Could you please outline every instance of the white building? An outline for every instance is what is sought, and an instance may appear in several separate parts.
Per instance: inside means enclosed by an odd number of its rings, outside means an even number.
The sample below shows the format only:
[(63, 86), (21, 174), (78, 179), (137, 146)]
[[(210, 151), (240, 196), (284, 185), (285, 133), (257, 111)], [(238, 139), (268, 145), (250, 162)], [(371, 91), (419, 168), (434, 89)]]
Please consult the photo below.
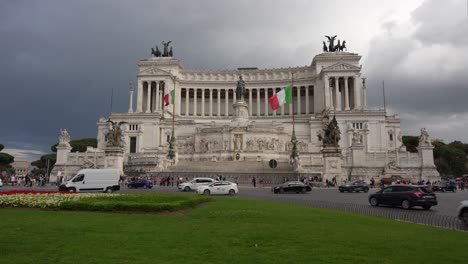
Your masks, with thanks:
[[(154, 176), (162, 175), (187, 176), (202, 174), (221, 174), (246, 180), (255, 175), (269, 181), (300, 176), (316, 176), (321, 179), (336, 177), (338, 181), (349, 179), (378, 179), (397, 176), (415, 181), (422, 179), (440, 179), (433, 162), (432, 146), (427, 138), (421, 141), (419, 153), (408, 153), (401, 141), (400, 120), (398, 115), (387, 115), (383, 109), (371, 109), (367, 108), (366, 89), (361, 80), (360, 55), (347, 52), (325, 52), (314, 57), (309, 66), (271, 69), (243, 68), (235, 70), (202, 70), (186, 69), (178, 59), (171, 57), (154, 57), (139, 61), (136, 108), (133, 107), (133, 90), (130, 91), (129, 109), (127, 113), (112, 113), (109, 118), (114, 121), (125, 121), (124, 141), (126, 145), (124, 152), (124, 170), (128, 173), (136, 171)], [(98, 121), (98, 147), (85, 153), (69, 153), (63, 150), (55, 169), (70, 173), (82, 167), (85, 162), (91, 163), (98, 167), (104, 166), (105, 135), (109, 129), (106, 117)], [(341, 151), (340, 164), (327, 166), (319, 137), (328, 121), (326, 114), (336, 117), (341, 133), (339, 144)], [(293, 82), (293, 104), (285, 105), (274, 112), (270, 107), (267, 100), (282, 88)], [(235, 90), (240, 75), (245, 82), (246, 91), (245, 96), (246, 113), (240, 118), (233, 105), (238, 101)], [(300, 161), (295, 167), (289, 164), (293, 118), (293, 111)], [(167, 160), (168, 144), (174, 123), (177, 146), (177, 157), (175, 161)], [(175, 105), (164, 107), (163, 96), (175, 88)], [(278, 168), (271, 169), (268, 162), (273, 159), (278, 162)]]

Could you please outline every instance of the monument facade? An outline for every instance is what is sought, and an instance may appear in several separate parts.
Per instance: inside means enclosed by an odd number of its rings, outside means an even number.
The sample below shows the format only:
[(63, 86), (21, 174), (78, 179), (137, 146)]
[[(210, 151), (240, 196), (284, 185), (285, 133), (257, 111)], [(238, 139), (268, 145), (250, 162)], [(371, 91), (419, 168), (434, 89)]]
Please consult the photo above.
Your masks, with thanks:
[[(350, 179), (377, 179), (396, 175), (415, 181), (422, 179), (436, 180), (440, 178), (433, 161), (432, 146), (424, 128), (418, 154), (407, 152), (401, 140), (400, 120), (398, 115), (388, 115), (384, 109), (369, 109), (367, 105), (365, 79), (361, 82), (361, 55), (346, 51), (345, 41), (334, 46), (334, 37), (329, 37), (329, 47), (324, 44), (324, 52), (315, 56), (308, 66), (270, 69), (242, 68), (235, 70), (201, 70), (184, 68), (181, 60), (174, 57), (168, 42), (164, 42), (164, 52), (152, 49), (153, 57), (138, 61), (136, 109), (133, 105), (133, 84), (130, 90), (129, 110), (125, 113), (113, 113), (107, 118), (101, 118), (98, 123), (97, 148), (85, 153), (71, 153), (67, 144), (62, 145), (68, 159), (60, 158), (62, 169), (70, 173), (87, 160), (92, 160), (95, 167), (105, 167), (106, 148), (109, 148), (109, 139), (121, 142), (123, 172), (138, 172), (153, 176), (163, 173), (176, 173), (197, 172), (208, 174), (236, 173), (250, 176), (269, 172), (270, 177), (276, 173), (314, 177), (324, 181), (333, 177), (339, 182)], [(268, 101), (271, 96), (293, 83), (293, 104), (286, 104), (275, 111), (270, 108)], [(122, 124), (121, 138), (110, 137), (109, 121)], [(297, 155), (294, 162), (289, 159), (292, 149), (293, 114)], [(167, 157), (173, 131), (177, 154), (172, 160)], [(174, 104), (165, 105), (164, 96), (175, 89)], [(279, 166), (273, 170), (267, 165), (273, 158)]]

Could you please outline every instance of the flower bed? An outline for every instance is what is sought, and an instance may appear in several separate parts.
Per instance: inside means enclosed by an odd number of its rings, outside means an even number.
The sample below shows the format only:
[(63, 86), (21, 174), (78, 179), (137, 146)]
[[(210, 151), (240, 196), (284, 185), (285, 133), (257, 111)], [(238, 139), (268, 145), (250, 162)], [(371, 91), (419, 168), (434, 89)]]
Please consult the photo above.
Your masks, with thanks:
[(171, 195), (151, 194), (110, 194), (68, 193), (50, 191), (9, 191), (0, 194), (0, 207), (46, 208), (51, 209), (71, 210), (100, 211), (108, 212), (113, 211), (127, 211), (150, 212), (175, 211), (194, 207), (201, 203), (211, 201), (211, 197), (201, 196)]

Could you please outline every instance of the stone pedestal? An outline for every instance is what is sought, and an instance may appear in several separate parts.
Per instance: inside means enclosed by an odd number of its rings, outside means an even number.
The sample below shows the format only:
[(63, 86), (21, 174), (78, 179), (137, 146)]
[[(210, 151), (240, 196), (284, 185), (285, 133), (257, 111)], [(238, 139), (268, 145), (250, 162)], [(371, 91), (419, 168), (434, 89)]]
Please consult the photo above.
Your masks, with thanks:
[(231, 120), (235, 123), (243, 125), (247, 125), (249, 120), (249, 111), (248, 104), (242, 100), (239, 100), (233, 104), (234, 111), (233, 116), (233, 120)]
[(68, 160), (68, 152), (69, 154), (72, 148), (70, 145), (59, 145), (55, 148), (57, 149), (57, 154), (56, 165), (66, 165)]
[(429, 143), (430, 144), (420, 144), (417, 148), (420, 157), (421, 167), (421, 172), (420, 179), (425, 180), (435, 181), (436, 180), (440, 180), (440, 175), (438, 171), (437, 172), (436, 167), (433, 160), (433, 151), (434, 147), (433, 145)]
[(121, 175), (123, 175), (123, 164), (124, 156), (123, 158), (124, 149), (121, 147), (105, 147), (104, 152), (105, 150), (105, 155), (104, 168), (111, 168), (118, 169)]
[(322, 151), (323, 156), (324, 160), (324, 168), (323, 179), (324, 183), (327, 179), (330, 181), (335, 177), (338, 184), (342, 182), (343, 181), (342, 164), (341, 150), (337, 147), (331, 146), (326, 146)]

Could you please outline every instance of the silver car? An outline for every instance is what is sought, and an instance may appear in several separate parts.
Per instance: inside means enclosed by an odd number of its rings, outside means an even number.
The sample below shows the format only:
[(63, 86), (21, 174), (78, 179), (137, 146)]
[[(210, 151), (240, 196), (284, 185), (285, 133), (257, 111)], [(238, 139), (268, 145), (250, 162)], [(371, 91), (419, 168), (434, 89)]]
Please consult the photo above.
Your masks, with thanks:
[(178, 189), (183, 191), (188, 192), (193, 190), (196, 191), (198, 187), (205, 185), (208, 185), (214, 182), (215, 182), (215, 180), (211, 178), (194, 178), (192, 181), (188, 182), (181, 183), (178, 187)]

